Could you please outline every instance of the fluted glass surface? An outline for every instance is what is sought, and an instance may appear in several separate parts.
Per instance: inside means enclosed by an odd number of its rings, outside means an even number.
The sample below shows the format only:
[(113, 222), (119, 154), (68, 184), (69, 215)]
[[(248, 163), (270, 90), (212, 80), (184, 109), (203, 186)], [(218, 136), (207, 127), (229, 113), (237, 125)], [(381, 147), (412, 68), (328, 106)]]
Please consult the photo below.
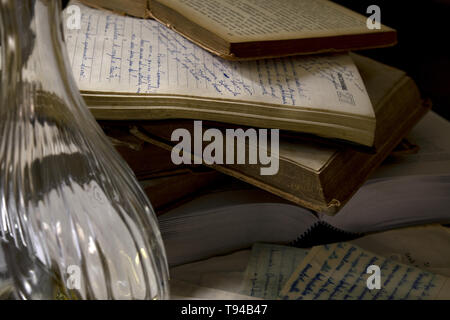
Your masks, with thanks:
[(81, 299), (163, 299), (168, 297), (168, 273), (167, 262), (156, 218), (149, 202), (126, 163), (117, 154), (84, 104), (72, 76), (63, 41), (59, 0), (0, 0), (2, 31), (2, 65), (0, 115), (0, 237), (10, 274), (13, 279), (17, 296), (24, 299), (76, 298)]

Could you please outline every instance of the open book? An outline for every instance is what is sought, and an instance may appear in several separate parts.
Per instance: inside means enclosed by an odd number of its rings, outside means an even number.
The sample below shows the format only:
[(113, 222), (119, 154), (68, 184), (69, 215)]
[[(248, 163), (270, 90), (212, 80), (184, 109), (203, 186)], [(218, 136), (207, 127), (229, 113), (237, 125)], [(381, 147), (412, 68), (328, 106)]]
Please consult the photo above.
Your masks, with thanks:
[[(332, 213), (338, 212), (367, 178), (372, 171), (388, 156), (406, 134), (428, 110), (427, 104), (422, 103), (419, 91), (413, 80), (402, 71), (361, 56), (354, 55), (353, 58), (356, 62), (369, 92), (379, 122), (377, 129), (376, 152), (369, 152), (342, 145), (337, 146), (315, 140), (287, 132), (280, 132), (279, 150), (269, 150), (274, 153), (271, 159), (279, 159), (279, 171), (272, 175), (261, 175), (263, 169), (272, 168), (278, 161), (272, 161), (268, 164), (239, 164), (226, 162), (207, 164), (216, 170), (242, 180), (298, 204), (317, 211)], [(139, 138), (173, 152), (177, 142), (171, 140), (172, 132), (179, 128), (186, 129), (195, 137), (194, 123), (190, 120), (162, 120), (160, 121), (135, 121), (131, 124), (138, 129), (132, 131)], [(203, 150), (210, 146), (208, 141), (204, 141), (202, 150), (183, 150), (183, 154), (188, 153), (195, 158), (201, 158)], [(203, 131), (209, 127), (221, 129), (230, 128), (230, 124), (203, 123)], [(250, 154), (251, 148), (255, 149), (256, 142), (245, 139), (246, 156)], [(121, 125), (118, 121), (111, 121), (110, 125)], [(226, 159), (227, 152), (226, 147), (223, 153)]]
[(417, 176), (397, 177), (371, 180), (363, 186), (349, 203), (337, 216), (315, 214), (304, 208), (293, 205), (261, 190), (255, 189), (236, 188), (219, 192), (212, 192), (159, 216), (160, 226), (170, 265), (177, 265), (249, 247), (256, 242), (292, 244), (305, 247), (325, 243), (352, 239), (362, 234), (420, 224), (439, 222), (450, 222), (450, 195), (447, 191), (450, 187), (450, 174), (438, 176)]
[(367, 25), (368, 17), (354, 12), (332, 2), (324, 0), (267, 0), (263, 1), (247, 0), (243, 1), (227, 0), (136, 0), (132, 1), (110, 0), (82, 0), (88, 5), (106, 8), (119, 13), (124, 13), (144, 18), (152, 17), (199, 45), (213, 53), (228, 59), (241, 59), (275, 57), (291, 55), (379, 47), (396, 44), (396, 31), (380, 24), (378, 28), (369, 29)]
[(120, 16), (80, 5), (82, 12), (81, 30), (66, 30), (67, 47), (74, 75), (85, 101), (97, 119), (122, 120), (184, 118), (217, 121), (257, 127), (281, 129), (309, 133), (327, 137), (347, 140), (369, 146), (374, 145), (376, 126), (375, 113), (361, 77), (349, 54), (339, 54), (323, 56), (293, 57), (252, 61), (226, 61), (209, 53), (155, 21)]

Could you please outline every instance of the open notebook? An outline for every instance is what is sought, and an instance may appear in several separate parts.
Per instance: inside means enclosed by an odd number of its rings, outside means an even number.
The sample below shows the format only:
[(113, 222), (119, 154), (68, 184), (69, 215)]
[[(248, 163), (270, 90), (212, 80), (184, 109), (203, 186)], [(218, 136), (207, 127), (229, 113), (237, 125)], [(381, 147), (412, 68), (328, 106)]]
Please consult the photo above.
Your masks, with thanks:
[(117, 15), (78, 4), (82, 12), (81, 30), (66, 30), (66, 39), (69, 56), (75, 78), (86, 102), (97, 119), (112, 120), (186, 118), (226, 122), (257, 127), (285, 129), (352, 141), (363, 145), (372, 146), (374, 142), (376, 122), (374, 110), (358, 70), (348, 54), (341, 54), (246, 61), (226, 61), (197, 46), (158, 22)]

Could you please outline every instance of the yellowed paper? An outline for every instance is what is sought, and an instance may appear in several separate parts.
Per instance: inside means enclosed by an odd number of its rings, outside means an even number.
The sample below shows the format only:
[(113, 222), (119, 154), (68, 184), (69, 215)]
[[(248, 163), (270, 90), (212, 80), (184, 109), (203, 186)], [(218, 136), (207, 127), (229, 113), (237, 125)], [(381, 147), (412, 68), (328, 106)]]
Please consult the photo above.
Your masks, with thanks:
[(364, 249), (401, 263), (410, 265), (435, 273), (450, 277), (450, 228), (444, 227), (440, 225), (431, 225), (427, 226), (422, 226), (403, 228), (371, 234), (350, 242)]
[[(450, 299), (450, 278), (438, 275), (379, 256), (348, 243), (336, 243), (338, 244), (314, 247), (293, 274), (281, 292), (281, 297), (285, 299), (324, 300), (356, 300), (439, 299)], [(378, 266), (380, 270), (380, 289), (371, 289), (368, 284), (370, 275), (367, 269), (371, 266)]]
[(353, 32), (370, 32), (366, 25), (366, 17), (328, 1), (318, 0), (248, 0), (244, 1), (228, 0), (158, 0), (159, 2), (172, 9), (179, 12), (202, 27), (212, 31), (230, 42), (273, 40), (303, 38), (322, 35), (333, 35), (342, 31)]
[[(146, 94), (164, 99), (178, 96), (220, 100), (222, 99), (244, 103), (246, 108), (275, 108), (270, 105), (281, 105), (294, 110), (300, 108), (305, 111), (324, 112), (323, 119), (327, 117), (326, 112), (350, 114), (368, 119), (374, 119), (373, 108), (358, 70), (348, 54), (320, 56), (296, 57), (239, 62), (226, 61), (207, 52), (166, 27), (155, 21), (115, 15), (109, 12), (92, 9), (79, 4), (82, 14), (81, 30), (66, 30), (66, 42), (74, 76), (81, 91), (94, 92), (104, 92), (112, 94), (128, 94), (129, 99)], [(302, 118), (307, 121), (309, 116), (305, 114)]]

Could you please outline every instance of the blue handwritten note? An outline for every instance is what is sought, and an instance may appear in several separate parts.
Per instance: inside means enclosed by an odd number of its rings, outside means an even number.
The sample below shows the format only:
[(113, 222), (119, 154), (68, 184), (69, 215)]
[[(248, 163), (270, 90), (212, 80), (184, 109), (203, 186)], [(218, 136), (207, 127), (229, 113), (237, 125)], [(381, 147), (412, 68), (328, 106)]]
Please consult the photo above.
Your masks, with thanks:
[[(292, 275), (283, 288), (280, 295), (281, 299), (330, 300), (395, 300), (400, 299), (404, 300), (415, 299), (450, 299), (450, 278), (438, 275), (410, 266), (401, 264), (395, 261), (384, 258), (363, 250), (356, 246), (348, 243), (339, 243), (337, 244), (314, 247)], [(367, 268), (372, 265), (380, 267), (380, 289), (370, 289), (366, 282), (373, 273), (367, 273)]]
[(250, 259), (247, 267), (242, 294), (265, 299), (276, 299), (284, 285), (301, 261), (306, 257), (308, 250), (287, 246), (257, 243), (253, 245)]
[(227, 61), (208, 52), (156, 21), (115, 15), (109, 12), (90, 8), (75, 2), (81, 9), (81, 30), (65, 30), (67, 47), (73, 72), (80, 90), (93, 92), (139, 94), (162, 94), (238, 100), (265, 104), (271, 103), (292, 108), (297, 106), (324, 109), (340, 109), (346, 112), (350, 109), (352, 113), (368, 114), (372, 112), (372, 107), (357, 68), (348, 54), (342, 54), (257, 60), (253, 61)]

